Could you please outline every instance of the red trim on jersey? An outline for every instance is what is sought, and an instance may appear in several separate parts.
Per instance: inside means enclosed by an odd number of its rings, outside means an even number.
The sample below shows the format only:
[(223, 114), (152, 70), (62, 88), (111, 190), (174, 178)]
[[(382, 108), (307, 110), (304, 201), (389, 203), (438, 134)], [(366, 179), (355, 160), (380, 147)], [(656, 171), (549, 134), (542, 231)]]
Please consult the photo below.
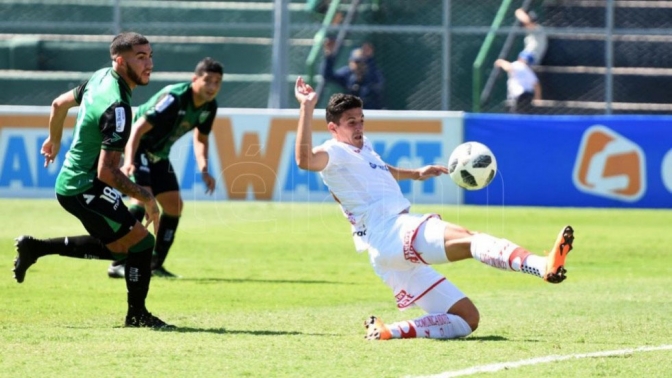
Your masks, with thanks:
[(442, 219), (438, 214), (426, 214), (417, 226), (417, 227), (413, 229), (408, 231), (404, 236), (403, 246), (403, 250), (404, 258), (412, 263), (417, 263), (421, 262), (426, 265), (429, 265), (417, 252), (413, 246), (413, 242), (417, 236), (420, 227), (431, 218), (435, 218)]

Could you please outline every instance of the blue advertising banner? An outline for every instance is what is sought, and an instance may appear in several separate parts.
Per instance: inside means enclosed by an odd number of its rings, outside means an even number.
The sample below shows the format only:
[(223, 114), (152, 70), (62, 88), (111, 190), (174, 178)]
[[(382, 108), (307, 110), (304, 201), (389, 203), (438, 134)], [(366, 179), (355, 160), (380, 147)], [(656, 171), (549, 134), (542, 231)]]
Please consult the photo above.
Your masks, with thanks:
[(464, 141), (479, 141), (490, 147), (496, 157), (499, 171), (493, 182), (486, 189), (475, 191), (464, 191), (464, 203), (469, 204), (539, 206), (661, 208), (672, 208), (672, 117), (666, 116), (530, 116), (465, 114)]

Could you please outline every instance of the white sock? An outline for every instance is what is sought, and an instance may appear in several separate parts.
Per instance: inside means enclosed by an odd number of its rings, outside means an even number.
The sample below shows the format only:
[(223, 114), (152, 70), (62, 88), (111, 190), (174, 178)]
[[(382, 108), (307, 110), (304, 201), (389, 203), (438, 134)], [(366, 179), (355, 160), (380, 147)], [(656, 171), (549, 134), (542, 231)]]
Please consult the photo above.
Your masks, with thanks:
[(502, 270), (521, 270), (519, 269), (514, 269), (509, 262), (512, 252), (520, 247), (513, 243), (505, 239), (497, 238), (487, 234), (474, 234), (470, 249), (472, 257), (483, 263)]
[(546, 271), (547, 262), (547, 258), (544, 256), (529, 254), (524, 260), (519, 269), (521, 272), (529, 274), (542, 278)]
[(391, 332), (393, 338), (420, 338), (443, 339), (452, 339), (466, 336), (472, 333), (470, 326), (461, 317), (451, 314), (444, 313), (440, 314), (430, 314), (408, 321), (402, 321), (386, 325)]

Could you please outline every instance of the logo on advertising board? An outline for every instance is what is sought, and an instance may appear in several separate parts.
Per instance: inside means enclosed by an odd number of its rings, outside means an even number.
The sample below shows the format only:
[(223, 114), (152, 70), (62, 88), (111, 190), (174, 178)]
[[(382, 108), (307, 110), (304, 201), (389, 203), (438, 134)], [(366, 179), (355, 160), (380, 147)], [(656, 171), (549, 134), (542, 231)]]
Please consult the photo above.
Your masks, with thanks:
[(577, 189), (589, 194), (627, 202), (636, 202), (646, 193), (646, 175), (645, 154), (639, 145), (603, 125), (597, 125), (589, 128), (584, 132), (574, 167), (573, 182)]
[[(242, 112), (224, 117), (217, 117), (210, 136), (209, 169), (218, 182), (215, 198), (204, 194), (202, 176), (194, 153), (193, 138), (179, 138), (171, 149), (170, 158), (185, 198), (202, 199), (297, 201), (323, 201), (332, 198), (318, 173), (299, 169), (296, 164), (294, 148), (298, 118), (294, 112), (259, 114)], [(64, 137), (57, 161), (46, 168), (39, 149), (49, 133), (43, 125), (48, 123), (48, 108), (33, 115), (13, 115), (0, 117), (0, 197), (52, 197), (56, 179), (71, 140)], [(443, 117), (396, 117), (367, 119), (367, 132), (374, 149), (387, 164), (403, 168), (416, 167), (444, 162), (448, 153), (461, 139), (461, 118), (457, 116)], [(402, 193), (416, 203), (453, 203), (458, 200), (458, 188), (446, 177), (422, 181), (405, 180), (398, 182)], [(317, 145), (331, 138), (324, 120), (316, 120), (314, 125), (313, 144)], [(74, 114), (66, 121), (67, 126), (75, 123)], [(375, 169), (388, 167), (376, 165)]]

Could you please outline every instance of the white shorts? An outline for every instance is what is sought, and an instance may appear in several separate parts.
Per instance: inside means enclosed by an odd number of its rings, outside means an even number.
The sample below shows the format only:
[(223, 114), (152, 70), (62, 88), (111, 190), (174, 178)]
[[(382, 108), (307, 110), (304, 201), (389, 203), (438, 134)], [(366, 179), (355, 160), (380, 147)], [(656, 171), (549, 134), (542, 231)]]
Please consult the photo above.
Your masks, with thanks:
[(429, 313), (444, 313), (456, 302), (466, 296), (444, 277), (428, 265), (448, 262), (445, 252), (444, 235), (447, 224), (436, 214), (401, 214), (368, 229), (369, 254), (371, 263), (375, 271), (393, 291), (398, 309), (403, 310), (416, 305)]

